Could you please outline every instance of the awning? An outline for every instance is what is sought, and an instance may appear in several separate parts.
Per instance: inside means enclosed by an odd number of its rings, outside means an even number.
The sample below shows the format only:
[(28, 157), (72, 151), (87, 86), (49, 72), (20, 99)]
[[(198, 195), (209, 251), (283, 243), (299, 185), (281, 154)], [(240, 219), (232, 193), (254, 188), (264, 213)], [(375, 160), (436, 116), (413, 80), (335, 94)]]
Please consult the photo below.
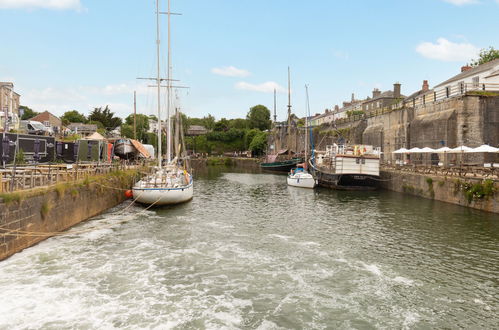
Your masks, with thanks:
[(391, 153), (397, 154), (401, 154), (408, 153), (409, 150), (405, 148), (401, 148)]
[(454, 148), (449, 151), (449, 153), (458, 153), (467, 152), (471, 150), (472, 150), (472, 148), (465, 146), (461, 146)]
[(494, 153), (499, 152), (499, 148), (496, 148), (489, 145), (482, 145), (480, 146), (464, 152), (471, 153)]

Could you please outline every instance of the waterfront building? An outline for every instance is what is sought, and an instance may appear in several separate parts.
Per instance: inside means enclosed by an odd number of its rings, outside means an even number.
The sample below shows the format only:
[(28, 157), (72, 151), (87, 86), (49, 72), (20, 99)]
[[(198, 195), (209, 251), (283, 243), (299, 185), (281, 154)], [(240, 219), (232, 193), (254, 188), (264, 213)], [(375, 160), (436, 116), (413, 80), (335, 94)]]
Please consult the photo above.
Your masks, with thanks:
[(8, 118), (9, 129), (19, 129), (19, 115), (20, 95), (14, 91), (14, 84), (11, 82), (0, 82), (0, 130), (3, 131), (5, 127), (5, 118)]
[(401, 84), (395, 82), (393, 90), (382, 92), (377, 88), (374, 89), (372, 93), (372, 97), (365, 100), (362, 104), (362, 110), (366, 113), (393, 106), (406, 97), (401, 94)]
[(468, 92), (473, 91), (499, 91), (499, 58), (475, 67), (471, 67), (467, 65), (462, 67), (460, 73), (434, 87), (435, 97), (436, 101), (444, 99), (463, 95)]
[(190, 125), (188, 129), (187, 128), (186, 136), (194, 136), (205, 135), (209, 132), (208, 131), (204, 126), (198, 125)]
[(415, 108), (421, 105), (425, 105), (435, 100), (434, 94), (435, 94), (434, 90), (429, 88), (428, 80), (424, 80), (422, 85), (422, 89), (414, 93), (407, 97), (403, 101), (403, 106), (409, 108)]
[(96, 132), (97, 130), (97, 125), (95, 124), (72, 123), (71, 123), (67, 126), (74, 134), (78, 134), (84, 136), (88, 136)]
[(310, 125), (314, 127), (319, 126), (325, 124), (331, 123), (334, 119), (334, 114), (332, 110), (326, 109), (325, 112), (314, 117), (310, 120)]
[(29, 119), (31, 121), (37, 121), (41, 123), (46, 127), (52, 129), (53, 132), (60, 132), (62, 128), (62, 120), (58, 117), (47, 111), (45, 111), (41, 113), (34, 117)]

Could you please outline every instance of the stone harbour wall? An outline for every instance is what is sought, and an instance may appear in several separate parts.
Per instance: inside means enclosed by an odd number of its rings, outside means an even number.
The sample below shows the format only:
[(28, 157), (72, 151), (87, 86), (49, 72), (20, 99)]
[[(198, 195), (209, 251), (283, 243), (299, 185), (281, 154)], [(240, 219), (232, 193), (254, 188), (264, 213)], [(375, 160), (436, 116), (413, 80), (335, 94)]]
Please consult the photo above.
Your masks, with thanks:
[(402, 172), (397, 170), (383, 169), (380, 173), (381, 177), (380, 186), (385, 189), (421, 197), (450, 203), (494, 213), (499, 213), (499, 183), (491, 179), (448, 177), (437, 175), (431, 175), (418, 173)]
[(60, 183), (56, 185), (31, 191), (24, 191), (1, 195), (0, 208), (0, 261), (53, 235), (49, 234), (63, 231), (79, 223), (103, 212), (117, 205), (125, 200), (124, 190), (131, 187), (137, 176), (137, 171), (120, 171), (74, 182)]

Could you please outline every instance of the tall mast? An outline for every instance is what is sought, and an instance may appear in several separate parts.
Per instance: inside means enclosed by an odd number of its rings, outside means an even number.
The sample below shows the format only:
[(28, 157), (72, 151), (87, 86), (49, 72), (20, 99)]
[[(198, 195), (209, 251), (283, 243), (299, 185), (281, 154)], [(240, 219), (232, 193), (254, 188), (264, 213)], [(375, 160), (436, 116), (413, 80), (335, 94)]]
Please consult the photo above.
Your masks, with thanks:
[(308, 85), (305, 85), (306, 93), (306, 107), (305, 126), (305, 164), (307, 164), (308, 148), (308, 118), (309, 104)]
[(171, 124), (170, 117), (171, 95), (171, 80), (172, 76), (171, 71), (171, 19), (170, 0), (168, 0), (168, 9), (167, 13), (168, 17), (168, 51), (167, 64), (168, 68), (167, 73), (167, 162), (170, 163), (171, 159)]
[(290, 129), (291, 119), (291, 95), (290, 78), (290, 68), (288, 65), (288, 107), (288, 130)]
[(292, 155), (291, 154), (291, 96), (290, 77), (290, 67), (288, 66), (288, 113), (287, 132), (287, 138), (288, 156)]
[(136, 91), (134, 91), (134, 122), (133, 126), (134, 132), (134, 139), (137, 139), (136, 134)]
[(158, 129), (157, 133), (158, 143), (158, 167), (161, 168), (162, 166), (162, 152), (161, 131), (162, 127), (161, 122), (161, 106), (160, 91), (161, 87), (160, 68), (160, 28), (159, 13), (160, 15), (159, 6), (159, 0), (156, 0), (156, 8), (157, 30), (157, 76), (157, 97)]
[(277, 120), (275, 119), (277, 118), (276, 111), (276, 90), (274, 87), (274, 124), (275, 124)]

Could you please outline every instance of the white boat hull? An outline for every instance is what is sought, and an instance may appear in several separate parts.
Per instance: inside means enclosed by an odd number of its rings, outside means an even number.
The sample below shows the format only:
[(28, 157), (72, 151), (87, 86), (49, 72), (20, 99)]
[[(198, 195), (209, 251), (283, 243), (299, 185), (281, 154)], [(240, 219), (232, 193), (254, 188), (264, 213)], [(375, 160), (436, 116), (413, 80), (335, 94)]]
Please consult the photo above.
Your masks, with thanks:
[(135, 187), (132, 189), (133, 193), (133, 198), (138, 202), (144, 204), (152, 204), (160, 206), (163, 205), (169, 205), (183, 203), (188, 201), (193, 198), (193, 184), (192, 182), (188, 185), (183, 187), (175, 188), (143, 188)]
[(292, 175), (288, 175), (287, 180), (287, 184), (291, 186), (305, 188), (309, 188), (311, 189), (315, 187), (316, 183), (316, 181), (312, 175), (308, 173), (299, 173)]

